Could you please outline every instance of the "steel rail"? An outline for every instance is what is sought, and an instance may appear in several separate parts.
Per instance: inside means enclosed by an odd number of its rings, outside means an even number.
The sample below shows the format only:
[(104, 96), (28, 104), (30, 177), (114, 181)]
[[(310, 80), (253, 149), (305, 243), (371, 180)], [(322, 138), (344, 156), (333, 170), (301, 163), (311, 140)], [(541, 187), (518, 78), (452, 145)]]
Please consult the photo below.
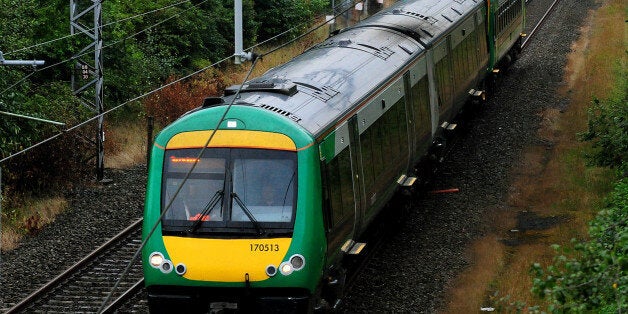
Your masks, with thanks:
[(140, 218), (132, 224), (113, 237), (105, 243), (85, 257), (62, 273), (44, 285), (8, 310), (5, 314), (16, 313), (21, 311), (32, 303), (36, 299), (49, 291), (64, 280), (68, 278), (76, 271), (91, 261), (101, 253), (115, 244), (121, 239), (137, 229), (142, 224), (143, 218)]
[(144, 284), (144, 278), (143, 278), (137, 282), (129, 289), (120, 296), (115, 300), (105, 307), (101, 313), (106, 314), (110, 313), (114, 313), (116, 309), (123, 305), (123, 303), (132, 297), (143, 288)]
[(560, 0), (554, 0), (554, 1), (550, 6), (546, 12), (528, 35), (521, 45), (522, 50), (523, 49), (527, 46), (529, 41), (534, 35), (537, 31), (544, 23), (546, 19), (553, 10), (557, 4)]

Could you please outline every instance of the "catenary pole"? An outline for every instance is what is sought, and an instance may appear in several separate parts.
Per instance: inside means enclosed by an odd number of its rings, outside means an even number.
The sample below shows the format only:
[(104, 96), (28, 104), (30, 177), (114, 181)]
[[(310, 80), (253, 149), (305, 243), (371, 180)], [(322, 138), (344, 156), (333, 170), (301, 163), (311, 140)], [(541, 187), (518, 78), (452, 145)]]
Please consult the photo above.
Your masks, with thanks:
[[(94, 140), (96, 148), (96, 180), (104, 183), (104, 142), (105, 138), (104, 125), (103, 62), (102, 48), (103, 44), (102, 37), (102, 0), (70, 0), (70, 30), (71, 34), (79, 33), (85, 35), (90, 43), (75, 55), (76, 60), (75, 69), (72, 73), (72, 85), (73, 93), (80, 99), (84, 106), (88, 108), (98, 115), (97, 124), (97, 133)], [(94, 52), (93, 59), (84, 53), (93, 49)], [(93, 18), (89, 17), (90, 13), (93, 13)]]
[(252, 60), (253, 56), (252, 52), (244, 52), (243, 47), (243, 17), (242, 0), (234, 0), (234, 47), (235, 45), (234, 62), (236, 64), (240, 64), (246, 60)]

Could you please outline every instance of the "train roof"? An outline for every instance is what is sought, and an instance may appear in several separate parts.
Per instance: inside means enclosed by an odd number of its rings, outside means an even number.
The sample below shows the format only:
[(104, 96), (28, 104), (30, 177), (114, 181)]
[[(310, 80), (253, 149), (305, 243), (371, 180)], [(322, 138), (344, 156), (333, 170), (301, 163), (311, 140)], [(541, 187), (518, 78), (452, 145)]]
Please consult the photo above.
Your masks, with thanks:
[[(477, 0), (418, 0), (400, 2), (316, 45), (290, 61), (274, 68), (264, 74), (245, 83), (236, 104), (243, 105), (250, 105), (272, 111), (293, 120), (316, 138), (339, 121), (347, 113), (355, 110), (357, 105), (393, 77), (400, 75), (406, 65), (440, 39), (450, 29), (476, 8), (482, 5), (483, 1)], [(233, 87), (225, 91), (224, 101), (229, 104), (237, 87)]]

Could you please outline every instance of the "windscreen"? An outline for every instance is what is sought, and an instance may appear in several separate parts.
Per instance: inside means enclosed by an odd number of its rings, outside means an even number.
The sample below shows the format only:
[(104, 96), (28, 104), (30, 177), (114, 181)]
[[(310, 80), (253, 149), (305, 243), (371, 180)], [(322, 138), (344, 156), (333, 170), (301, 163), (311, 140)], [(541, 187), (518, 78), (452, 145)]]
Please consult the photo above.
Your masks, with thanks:
[(225, 148), (207, 148), (199, 159), (200, 149), (185, 149), (167, 150), (165, 156), (162, 195), (162, 212), (166, 211), (162, 221), (163, 232), (193, 234), (211, 234), (256, 233), (260, 234), (285, 233), (293, 227), (296, 203), (296, 152), (276, 150)]
[[(256, 220), (262, 222), (290, 222), (292, 217), (294, 198), (294, 179), (296, 175), (294, 161), (289, 159), (259, 158), (249, 152), (242, 152), (233, 158), (233, 191), (242, 201)], [(236, 202), (232, 205), (231, 220), (236, 221), (249, 221), (244, 208)]]

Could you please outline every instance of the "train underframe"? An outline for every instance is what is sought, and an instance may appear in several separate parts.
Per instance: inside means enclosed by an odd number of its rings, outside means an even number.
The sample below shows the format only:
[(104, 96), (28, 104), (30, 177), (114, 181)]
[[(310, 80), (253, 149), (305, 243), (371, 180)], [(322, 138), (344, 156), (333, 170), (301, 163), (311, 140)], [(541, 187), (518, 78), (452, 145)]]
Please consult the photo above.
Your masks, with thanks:
[(150, 313), (270, 313), (309, 313), (315, 305), (311, 294), (306, 289), (282, 288), (252, 288), (248, 287), (238, 288), (224, 288), (153, 286), (147, 288), (147, 295)]

